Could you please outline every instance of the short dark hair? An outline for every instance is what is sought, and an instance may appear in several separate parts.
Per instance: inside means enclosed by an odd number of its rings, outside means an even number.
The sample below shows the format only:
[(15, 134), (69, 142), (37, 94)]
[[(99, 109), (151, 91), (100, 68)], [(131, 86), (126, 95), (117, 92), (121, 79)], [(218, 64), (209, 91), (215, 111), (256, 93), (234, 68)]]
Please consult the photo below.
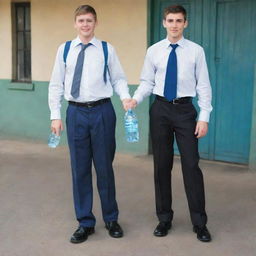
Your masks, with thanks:
[(179, 5), (171, 5), (173, 6), (169, 6), (164, 9), (163, 19), (166, 19), (166, 16), (170, 13), (182, 13), (184, 17), (185, 22), (187, 18), (187, 13), (185, 8), (183, 6)]
[(81, 5), (75, 10), (74, 15), (74, 20), (75, 18), (75, 21), (77, 16), (89, 13), (91, 13), (94, 17), (97, 22), (97, 15), (95, 10), (92, 6), (88, 5)]

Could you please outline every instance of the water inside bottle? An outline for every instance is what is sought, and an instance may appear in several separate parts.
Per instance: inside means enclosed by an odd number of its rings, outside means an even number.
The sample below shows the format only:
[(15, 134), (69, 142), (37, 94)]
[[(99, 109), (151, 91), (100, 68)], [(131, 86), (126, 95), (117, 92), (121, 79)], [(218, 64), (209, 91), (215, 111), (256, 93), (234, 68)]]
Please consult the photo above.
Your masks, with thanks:
[(60, 141), (60, 136), (55, 135), (57, 134), (52, 133), (49, 135), (48, 142), (48, 146), (51, 148), (56, 148), (58, 145)]
[(129, 142), (138, 142), (139, 140), (138, 122), (137, 118), (134, 112), (130, 110), (125, 114), (125, 119), (124, 117), (125, 123), (125, 128), (126, 140)]

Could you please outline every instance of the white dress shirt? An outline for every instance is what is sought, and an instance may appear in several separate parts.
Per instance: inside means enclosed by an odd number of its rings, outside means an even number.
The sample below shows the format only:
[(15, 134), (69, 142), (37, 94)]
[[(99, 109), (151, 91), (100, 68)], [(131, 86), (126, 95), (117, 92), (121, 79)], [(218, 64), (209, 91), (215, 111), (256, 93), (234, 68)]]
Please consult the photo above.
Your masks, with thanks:
[(51, 113), (51, 120), (56, 119), (61, 119), (60, 108), (61, 110), (61, 102), (64, 96), (67, 101), (86, 102), (99, 100), (105, 98), (110, 98), (113, 94), (113, 88), (120, 97), (120, 99), (130, 98), (129, 90), (126, 77), (120, 63), (113, 46), (108, 43), (108, 67), (109, 71), (107, 74), (107, 83), (105, 84), (103, 75), (105, 60), (102, 46), (102, 42), (94, 37), (89, 43), (93, 44), (86, 48), (80, 87), (80, 94), (78, 98), (74, 99), (71, 94), (71, 90), (74, 73), (78, 55), (81, 50), (81, 39), (78, 37), (71, 42), (71, 43), (66, 62), (66, 67), (63, 58), (65, 42), (58, 49), (52, 74), (49, 86), (49, 105)]
[[(211, 102), (212, 95), (208, 72), (204, 51), (202, 47), (195, 43), (182, 37), (177, 43), (179, 45), (176, 49), (177, 61), (177, 98), (189, 96), (193, 97), (198, 95), (198, 104), (200, 108), (200, 111), (198, 120), (202, 121), (209, 122), (210, 113), (212, 109)], [(164, 91), (165, 79), (167, 64), (170, 52), (172, 50), (171, 43), (168, 39), (164, 39), (148, 48), (143, 67), (140, 80), (140, 85), (136, 90), (133, 98), (139, 103), (146, 97), (152, 93), (160, 96), (164, 96)]]

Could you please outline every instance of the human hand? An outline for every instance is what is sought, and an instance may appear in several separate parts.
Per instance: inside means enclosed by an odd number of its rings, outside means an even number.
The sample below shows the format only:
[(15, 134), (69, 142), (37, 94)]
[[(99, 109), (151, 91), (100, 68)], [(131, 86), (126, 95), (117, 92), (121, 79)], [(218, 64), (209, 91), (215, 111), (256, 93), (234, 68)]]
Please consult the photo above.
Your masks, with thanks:
[(124, 99), (123, 98), (122, 102), (124, 110), (127, 111), (129, 108), (130, 104), (129, 104), (131, 100), (132, 99), (126, 99), (128, 98)]
[(63, 131), (64, 129), (62, 122), (62, 120), (58, 119), (54, 119), (56, 120), (52, 120), (51, 125), (51, 129), (52, 133), (54, 133), (58, 136), (60, 136), (60, 131)]
[(196, 125), (195, 133), (194, 133), (198, 139), (199, 138), (203, 137), (207, 134), (208, 130), (208, 123), (203, 121), (198, 121)]
[(135, 99), (131, 99), (129, 103), (128, 104), (128, 109), (132, 109), (136, 107), (137, 105), (137, 101)]
[(133, 99), (132, 99), (130, 103), (131, 104), (131, 108), (133, 108), (137, 107), (137, 100)]

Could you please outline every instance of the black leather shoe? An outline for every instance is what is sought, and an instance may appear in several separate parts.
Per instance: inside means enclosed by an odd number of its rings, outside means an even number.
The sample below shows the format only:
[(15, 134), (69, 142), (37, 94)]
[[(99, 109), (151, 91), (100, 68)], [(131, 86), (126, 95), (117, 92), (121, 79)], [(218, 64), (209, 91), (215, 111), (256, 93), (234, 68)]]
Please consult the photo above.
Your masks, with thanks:
[(158, 237), (162, 237), (167, 235), (168, 233), (168, 229), (169, 231), (172, 225), (171, 226), (171, 222), (159, 222), (159, 223), (154, 231), (154, 233), (153, 234)]
[(94, 227), (85, 227), (79, 226), (79, 227), (74, 233), (71, 237), (70, 242), (73, 243), (80, 243), (86, 241), (89, 235), (93, 234), (95, 231)]
[(119, 238), (123, 236), (123, 231), (120, 225), (119, 225), (117, 221), (114, 221), (110, 222), (106, 222), (106, 225), (105, 226), (108, 231), (109, 231), (109, 235), (114, 238)]
[(198, 240), (202, 241), (203, 242), (209, 242), (211, 241), (211, 237), (210, 233), (207, 228), (206, 226), (202, 227), (195, 226), (194, 225), (193, 230), (197, 235)]

